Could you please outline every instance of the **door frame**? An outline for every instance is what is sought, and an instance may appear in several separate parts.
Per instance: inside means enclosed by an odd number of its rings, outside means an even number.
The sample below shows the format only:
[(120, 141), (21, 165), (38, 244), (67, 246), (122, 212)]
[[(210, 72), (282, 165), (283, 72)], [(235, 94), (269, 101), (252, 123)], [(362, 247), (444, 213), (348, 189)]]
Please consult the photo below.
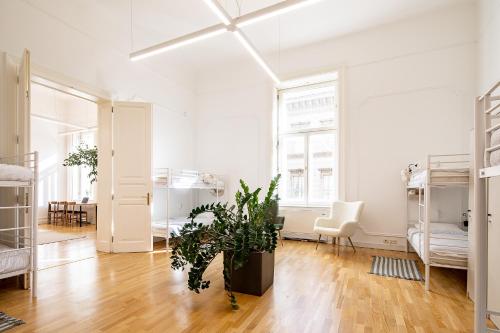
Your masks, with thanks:
[(98, 106), (98, 116), (97, 145), (99, 153), (98, 158), (98, 168), (99, 182), (97, 186), (97, 198), (99, 213), (99, 222), (97, 226), (96, 245), (97, 251), (111, 253), (112, 236), (111, 205), (111, 186), (112, 182), (111, 175), (111, 153), (107, 156), (103, 152), (107, 151), (111, 152), (111, 137), (107, 137), (112, 134), (111, 123), (111, 115), (112, 95), (107, 91), (89, 85), (82, 82), (32, 63), (31, 66), (31, 81), (65, 93), (96, 102)]

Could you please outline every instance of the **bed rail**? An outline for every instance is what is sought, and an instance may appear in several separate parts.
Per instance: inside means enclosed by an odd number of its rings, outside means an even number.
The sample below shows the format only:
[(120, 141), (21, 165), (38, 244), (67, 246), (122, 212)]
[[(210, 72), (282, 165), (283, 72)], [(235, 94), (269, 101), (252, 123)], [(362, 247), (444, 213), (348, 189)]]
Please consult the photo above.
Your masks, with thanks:
[[(0, 163), (21, 166), (30, 169), (33, 173), (33, 177), (28, 181), (22, 181), (0, 180), (0, 187), (15, 189), (11, 194), (13, 201), (5, 201), (0, 203), (0, 211), (6, 212), (13, 211), (12, 215), (2, 219), (3, 224), (0, 228), (0, 243), (8, 248), (0, 250), (4, 253), (19, 253), (20, 256), (27, 251), (29, 252), (29, 265), (21, 269), (14, 269), (6, 273), (0, 274), (0, 279), (23, 274), (29, 274), (30, 278), (29, 280), (33, 297), (37, 297), (37, 227), (37, 211), (36, 213), (38, 174), (38, 152), (31, 152), (22, 155), (4, 156), (0, 157)], [(10, 220), (12, 225), (6, 225)]]
[[(459, 241), (467, 240), (466, 234), (460, 235), (445, 235), (438, 233), (431, 232), (431, 210), (431, 201), (432, 189), (435, 187), (461, 187), (468, 188), (471, 166), (471, 159), (469, 154), (465, 153), (460, 153), (456, 154), (436, 154), (428, 155), (423, 169), (413, 175), (407, 187), (407, 201), (411, 196), (408, 191), (413, 191), (417, 190), (418, 198), (417, 206), (418, 214), (417, 223), (412, 223), (408, 217), (407, 222), (408, 244), (412, 246), (424, 263), (425, 267), (425, 290), (430, 290), (430, 267), (434, 266), (458, 269), (467, 269), (467, 256), (461, 257), (457, 257), (457, 249), (460, 254), (467, 253), (466, 247), (455, 244)], [(437, 255), (431, 252), (431, 247), (439, 240), (453, 242), (448, 248), (440, 248)], [(412, 227), (417, 229), (413, 232), (409, 232)]]

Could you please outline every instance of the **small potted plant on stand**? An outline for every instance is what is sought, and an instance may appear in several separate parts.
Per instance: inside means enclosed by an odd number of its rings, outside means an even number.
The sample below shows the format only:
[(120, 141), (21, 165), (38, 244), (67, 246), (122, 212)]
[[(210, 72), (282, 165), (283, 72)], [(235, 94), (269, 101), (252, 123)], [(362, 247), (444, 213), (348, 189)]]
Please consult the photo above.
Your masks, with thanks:
[[(241, 189), (235, 195), (236, 205), (216, 203), (201, 206), (193, 209), (190, 215), (191, 221), (182, 228), (178, 236), (172, 235), (172, 261), (171, 265), (173, 269), (184, 269), (185, 265), (190, 265), (188, 275), (188, 288), (197, 293), (210, 286), (210, 281), (203, 280), (203, 273), (218, 254), (223, 253), (223, 272), (225, 288), (233, 310), (238, 308), (234, 291), (241, 292), (260, 296), (272, 285), (274, 276), (274, 251), (277, 245), (277, 232), (275, 226), (277, 211), (277, 198), (275, 194), (280, 176), (278, 175), (271, 182), (266, 195), (263, 201), (259, 201), (259, 195), (261, 188), (251, 191), (245, 182), (240, 180)], [(208, 212), (213, 213), (213, 222), (208, 225), (194, 222), (197, 215)]]

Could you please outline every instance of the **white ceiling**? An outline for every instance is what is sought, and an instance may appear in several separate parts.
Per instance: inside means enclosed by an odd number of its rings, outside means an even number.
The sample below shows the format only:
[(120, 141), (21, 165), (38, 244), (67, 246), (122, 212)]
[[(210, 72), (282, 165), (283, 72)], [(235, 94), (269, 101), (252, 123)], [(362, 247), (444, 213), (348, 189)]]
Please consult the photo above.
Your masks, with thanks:
[[(136, 50), (218, 23), (217, 18), (201, 0), (23, 0), (34, 7), (62, 21), (67, 25), (96, 40), (111, 46), (125, 55)], [(472, 0), (324, 0), (311, 6), (243, 28), (255, 46), (264, 54), (267, 54), (325, 40), (365, 29), (442, 7)], [(228, 32), (223, 35), (159, 55), (145, 60), (146, 64), (152, 67), (160, 73), (171, 65), (193, 72), (214, 64), (235, 60), (249, 56)], [(279, 0), (218, 0), (233, 17), (246, 13), (280, 2)]]

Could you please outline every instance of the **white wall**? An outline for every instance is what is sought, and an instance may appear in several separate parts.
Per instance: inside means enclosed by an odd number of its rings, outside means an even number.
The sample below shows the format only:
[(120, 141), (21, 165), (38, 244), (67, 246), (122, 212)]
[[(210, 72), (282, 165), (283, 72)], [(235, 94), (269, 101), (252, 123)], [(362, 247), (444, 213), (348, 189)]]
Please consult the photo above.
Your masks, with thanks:
[[(496, 82), (500, 80), (500, 1), (494, 0), (481, 0), (479, 4), (479, 36), (478, 53), (479, 71), (478, 94), (482, 93)], [(496, 259), (500, 249), (500, 234), (493, 232), (499, 230), (498, 226), (489, 225), (490, 229), (489, 240), (489, 253), (488, 306), (489, 310), (500, 311), (500, 282), (498, 279), (500, 272), (500, 266)], [(496, 180), (491, 182), (490, 191), (495, 191), (498, 199), (500, 191), (500, 182)], [(492, 319), (500, 328), (500, 316), (493, 316)], [(493, 216), (493, 223), (500, 223), (500, 218)], [(499, 212), (498, 208), (492, 207), (492, 211)], [(496, 195), (493, 192), (489, 195)]]
[(53, 124), (37, 119), (32, 119), (31, 123), (32, 151), (39, 151), (39, 188), (38, 217), (39, 223), (45, 223), (47, 220), (47, 215), (48, 201), (57, 200), (63, 200), (67, 198), (67, 175), (66, 168), (62, 166), (66, 151), (66, 137), (58, 135), (58, 125)]
[[(131, 62), (126, 52), (92, 34), (83, 32), (78, 28), (23, 1), (0, 1), (0, 50), (7, 52), (11, 57), (20, 57), (24, 48), (30, 49), (33, 69), (40, 74), (48, 73), (52, 76), (75, 83), (77, 88), (99, 93), (112, 100), (134, 100), (154, 103), (154, 148), (154, 167), (194, 168), (193, 126), (194, 106), (193, 76), (180, 70), (162, 70), (161, 73), (169, 72), (170, 76), (161, 75), (147, 62)], [(107, 24), (99, 21), (99, 26)]]
[[(154, 161), (164, 162), (161, 158), (169, 158), (169, 163), (184, 167), (192, 167), (192, 120), (194, 109), (193, 79), (190, 75), (172, 72), (170, 77), (162, 76), (145, 62), (131, 62), (127, 54), (111, 45), (64, 22), (22, 1), (0, 1), (0, 49), (15, 57), (20, 57), (24, 48), (30, 49), (33, 68), (43, 73), (48, 72), (63, 79), (67, 79), (93, 91), (106, 94), (112, 100), (136, 100), (145, 101), (155, 104), (155, 133), (161, 133), (161, 138), (154, 142), (168, 148), (175, 148), (167, 157), (156, 157)], [(179, 139), (180, 132), (183, 140), (180, 145), (172, 144)], [(160, 131), (160, 126), (165, 126)], [(188, 141), (183, 139), (189, 137)]]
[(129, 60), (128, 54), (108, 43), (103, 42), (99, 37), (84, 32), (72, 26), (70, 22), (65, 22), (23, 1), (0, 1), (0, 49), (14, 56), (20, 56), (24, 48), (30, 49), (32, 63), (83, 83), (93, 88), (108, 92), (114, 100), (123, 100), (142, 99), (160, 105), (177, 112), (193, 112), (193, 95), (190, 84), (191, 80), (188, 75), (174, 74), (170, 77), (162, 76), (143, 62), (133, 62)]
[[(361, 224), (366, 233), (359, 232), (355, 238), (358, 243), (381, 247), (387, 235), (403, 235), (406, 211), (404, 187), (398, 174), (409, 162), (420, 161), (429, 153), (469, 152), (469, 131), (472, 126), (472, 108), (476, 81), (476, 8), (474, 4), (466, 4), (419, 16), (414, 18), (297, 49), (282, 51), (280, 55), (266, 56), (282, 78), (291, 78), (344, 68), (344, 102), (346, 146), (345, 170), (346, 200), (364, 200), (366, 204)], [(227, 175), (229, 183), (229, 197), (234, 193), (239, 178), (244, 178), (253, 186), (267, 185), (271, 174), (273, 89), (268, 79), (250, 59), (243, 63), (227, 64), (200, 73), (198, 80), (196, 154), (198, 167)], [(299, 220), (294, 222), (312, 224), (312, 217), (295, 213)], [(400, 249), (405, 243), (405, 238), (397, 238)], [(288, 226), (294, 221), (287, 219)]]

